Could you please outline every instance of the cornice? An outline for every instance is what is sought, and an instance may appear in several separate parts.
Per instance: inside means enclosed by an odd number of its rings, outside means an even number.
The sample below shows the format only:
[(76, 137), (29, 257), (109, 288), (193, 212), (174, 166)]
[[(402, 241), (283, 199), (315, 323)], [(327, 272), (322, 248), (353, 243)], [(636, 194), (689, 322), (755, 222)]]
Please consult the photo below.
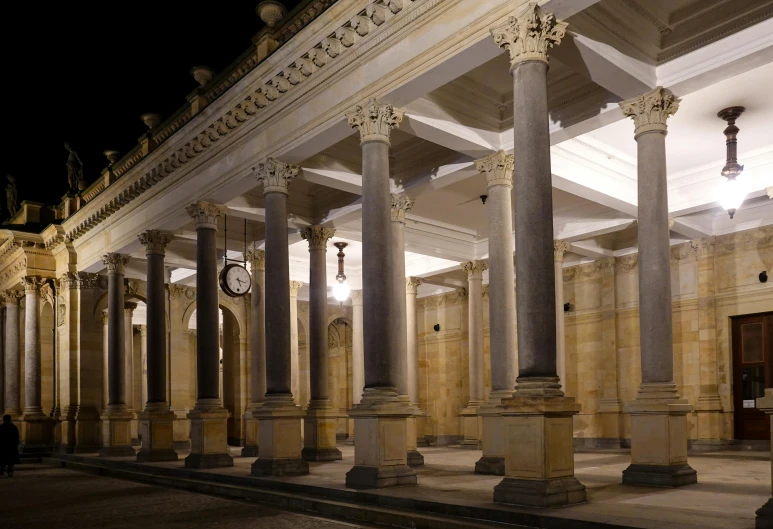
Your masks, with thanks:
[(747, 251), (773, 247), (773, 225), (726, 235), (717, 236), (715, 240), (715, 249), (717, 257), (732, 254), (738, 251)]

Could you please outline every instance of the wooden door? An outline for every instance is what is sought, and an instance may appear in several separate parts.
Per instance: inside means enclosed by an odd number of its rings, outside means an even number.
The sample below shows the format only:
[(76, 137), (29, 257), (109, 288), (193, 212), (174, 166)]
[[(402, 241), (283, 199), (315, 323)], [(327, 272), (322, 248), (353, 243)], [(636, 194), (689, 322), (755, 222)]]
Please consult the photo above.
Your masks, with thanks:
[(773, 387), (773, 313), (736, 317), (732, 319), (733, 377), (733, 386), (735, 426), (735, 440), (769, 440), (771, 435), (769, 419), (765, 414), (756, 408), (756, 398), (764, 396), (764, 389)]

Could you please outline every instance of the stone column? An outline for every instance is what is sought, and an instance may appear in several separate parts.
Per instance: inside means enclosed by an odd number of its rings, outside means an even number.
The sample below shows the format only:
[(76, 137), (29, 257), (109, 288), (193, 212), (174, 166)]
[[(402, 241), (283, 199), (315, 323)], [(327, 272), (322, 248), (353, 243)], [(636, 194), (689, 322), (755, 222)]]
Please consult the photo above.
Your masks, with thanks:
[(666, 486), (678, 486), (697, 482), (697, 473), (687, 464), (687, 427), (686, 414), (692, 410), (686, 399), (680, 399), (673, 378), (672, 311), (670, 265), (670, 249), (665, 138), (667, 131), (666, 119), (677, 111), (679, 102), (668, 90), (659, 87), (643, 95), (620, 103), (624, 115), (632, 117), (635, 124), (635, 138), (637, 142), (637, 163), (639, 219), (638, 223), (640, 344), (642, 373), (642, 382), (637, 398), (626, 406), (625, 411), (631, 414), (631, 448), (632, 464), (623, 473), (623, 484)]
[[(574, 399), (563, 396), (556, 368), (556, 310), (554, 266), (552, 190), (547, 98), (548, 48), (559, 43), (565, 33), (566, 23), (556, 20), (552, 14), (544, 13), (536, 3), (530, 3), (518, 16), (510, 17), (506, 23), (491, 30), (495, 42), (509, 51), (514, 85), (514, 108), (518, 109), (514, 123), (514, 209), (517, 213), (515, 225), (516, 270), (518, 281), (516, 304), (519, 376), (513, 397), (502, 401), (503, 410), (498, 435), (504, 440), (505, 478), (494, 489), (494, 501), (537, 507), (544, 507), (585, 502), (585, 487), (574, 477), (572, 416), (580, 410)], [(491, 296), (495, 289), (492, 282)]]
[(562, 240), (553, 240), (554, 252), (555, 297), (556, 309), (556, 354), (557, 374), (559, 378), (564, 384), (564, 390), (566, 387), (566, 352), (565, 329), (564, 297), (563, 292), (563, 261), (565, 253), (569, 250), (569, 243)]
[(125, 327), (124, 338), (125, 342), (124, 349), (125, 398), (128, 411), (134, 415), (131, 424), (131, 431), (132, 443), (136, 446), (140, 444), (139, 437), (139, 427), (137, 411), (134, 406), (135, 398), (134, 390), (135, 386), (134, 375), (134, 353), (133, 324), (132, 322), (134, 310), (137, 308), (138, 304), (134, 302), (124, 302), (124, 323)]
[(299, 353), (298, 308), (297, 299), (299, 291), (303, 286), (303, 282), (299, 281), (289, 281), (290, 308), (290, 354), (291, 390), (295, 404), (299, 405), (302, 407), (307, 404), (301, 401), (301, 389)]
[(309, 346), (310, 397), (304, 423), (304, 447), (301, 454), (305, 461), (329, 461), (341, 459), (343, 454), (336, 448), (336, 427), (337, 413), (333, 411), (328, 392), (329, 365), (328, 360), (327, 288), (326, 255), (328, 240), (335, 234), (335, 230), (318, 225), (312, 225), (301, 230), (300, 235), (309, 243), (310, 265), (309, 288), (310, 293), (309, 306), (309, 332), (307, 341)]
[(393, 269), (395, 251), (391, 223), (391, 206), (389, 172), (390, 131), (402, 121), (404, 112), (370, 98), (365, 106), (358, 106), (346, 114), (348, 122), (360, 132), (362, 155), (363, 191), (363, 312), (365, 373), (365, 385), (362, 400), (348, 412), (355, 422), (355, 466), (347, 473), (346, 485), (355, 488), (369, 488), (416, 484), (416, 473), (407, 466), (406, 451), (400, 447), (407, 447), (407, 431), (406, 418), (412, 415), (412, 409), (398, 398), (400, 375), (400, 341), (405, 341), (405, 335), (400, 335), (397, 317), (399, 312), (396, 301), (396, 276)]
[(482, 457), (476, 462), (475, 472), (480, 474), (505, 475), (505, 449), (504, 438), (500, 433), (501, 399), (511, 397), (515, 383), (516, 349), (515, 316), (515, 288), (513, 256), (513, 214), (511, 198), (512, 186), (513, 156), (500, 151), (475, 162), (477, 170), (486, 176), (488, 199), (486, 204), (489, 226), (489, 303), (491, 391), (487, 402), (477, 410), (482, 426), (481, 439)]
[(265, 273), (267, 278), (265, 295), (266, 305), (266, 391), (264, 403), (254, 414), (259, 420), (259, 456), (252, 466), (252, 475), (299, 475), (308, 474), (308, 463), (301, 458), (302, 446), (301, 422), (304, 413), (294, 402), (291, 387), (292, 360), (291, 335), (292, 323), (297, 321), (297, 315), (291, 315), (287, 220), (287, 200), (289, 183), (298, 175), (299, 167), (270, 158), (258, 166), (257, 179), (263, 186), (266, 212), (265, 233)]
[[(417, 277), (406, 277), (405, 281), (407, 344), (408, 384), (409, 403), (414, 412), (413, 416), (407, 419), (407, 425), (409, 437), (409, 444), (415, 430), (416, 443), (417, 447), (428, 446), (424, 434), (428, 418), (426, 411), (421, 409), (419, 403), (419, 377), (418, 354), (418, 340), (417, 299), (418, 287), (422, 284), (423, 280)], [(417, 452), (413, 455), (409, 449), (408, 460), (409, 466), (416, 466), (423, 463), (423, 456)], [(417, 456), (421, 457), (420, 463)]]
[(188, 415), (190, 422), (191, 453), (185, 458), (185, 466), (189, 468), (211, 468), (233, 466), (233, 461), (227, 445), (227, 421), (230, 413), (223, 406), (220, 390), (219, 315), (216, 231), (218, 220), (223, 214), (223, 206), (200, 201), (186, 208), (187, 213), (194, 219), (197, 233), (196, 319), (197, 332), (196, 337), (197, 359), (196, 363), (197, 381), (197, 398), (195, 406)]
[(137, 457), (138, 461), (177, 461), (178, 456), (173, 447), (173, 423), (176, 415), (170, 410), (167, 398), (167, 345), (165, 269), (164, 265), (165, 249), (171, 239), (167, 234), (154, 230), (149, 230), (139, 235), (139, 240), (146, 248), (147, 271), (147, 313), (146, 324), (142, 333), (145, 345), (147, 399), (144, 410), (140, 415), (140, 429), (142, 437), (142, 445)]
[(469, 400), (467, 406), (461, 412), (464, 438), (461, 444), (462, 448), (480, 449), (482, 442), (482, 419), (478, 415), (479, 408), (485, 403), (483, 313), (483, 289), (482, 280), (483, 272), (488, 269), (488, 265), (485, 261), (473, 260), (460, 265), (467, 274), (468, 284), (468, 354), (469, 376)]
[[(756, 511), (756, 521), (755, 525), (756, 529), (773, 529), (773, 496), (761, 508)], [(764, 397), (756, 398), (756, 408), (769, 415), (771, 429), (773, 429), (773, 389), (767, 388), (765, 391)], [(773, 436), (771, 439), (771, 454), (773, 454)], [(773, 469), (773, 458), (770, 465)]]
[(39, 315), (40, 293), (43, 281), (40, 277), (32, 276), (22, 277), (25, 293), (25, 406), (23, 410), (23, 422), (21, 434), (23, 452), (50, 450), (53, 442), (53, 423), (43, 411), (41, 404), (41, 389), (42, 385), (41, 372), (41, 355)]
[(22, 411), (21, 406), (20, 383), (21, 365), (20, 343), (19, 334), (20, 330), (19, 313), (19, 300), (25, 294), (16, 290), (6, 290), (3, 295), (6, 312), (5, 319), (5, 369), (4, 398), (5, 404), (4, 413), (12, 416), (13, 421), (18, 422), (21, 418)]
[(241, 455), (245, 457), (257, 457), (259, 448), (259, 430), (258, 421), (254, 414), (262, 405), (266, 394), (265, 350), (265, 252), (258, 249), (252, 249), (247, 252), (247, 260), (251, 263), (252, 283), (250, 298), (250, 358), (251, 362), (250, 379), (250, 386), (251, 400), (243, 417), (244, 422), (245, 442)]
[(101, 258), (107, 267), (108, 274), (108, 405), (101, 417), (103, 432), (103, 445), (99, 454), (106, 457), (121, 456), (135, 456), (136, 454), (132, 447), (131, 426), (133, 415), (128, 409), (126, 402), (125, 353), (125, 339), (126, 327), (124, 315), (124, 276), (125, 266), (129, 260), (128, 256), (116, 253), (108, 253)]
[(109, 400), (109, 376), (108, 372), (109, 356), (108, 323), (109, 319), (107, 310), (102, 311), (103, 335), (103, 364), (102, 368), (103, 376), (103, 383), (102, 385), (103, 391), (102, 407), (101, 414), (106, 412)]
[(364, 383), (364, 359), (363, 352), (364, 348), (363, 339), (363, 294), (362, 290), (352, 290), (351, 295), (353, 328), (352, 329), (352, 401), (353, 405), (359, 404), (363, 395)]

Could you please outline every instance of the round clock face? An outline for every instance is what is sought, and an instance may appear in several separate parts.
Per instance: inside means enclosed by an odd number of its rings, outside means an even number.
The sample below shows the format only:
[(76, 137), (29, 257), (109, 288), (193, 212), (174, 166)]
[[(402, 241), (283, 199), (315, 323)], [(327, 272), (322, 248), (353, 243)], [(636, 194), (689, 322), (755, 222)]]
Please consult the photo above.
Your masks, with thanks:
[(249, 273), (243, 266), (232, 264), (224, 268), (221, 274), (221, 285), (226, 294), (233, 296), (240, 296), (244, 295), (249, 291), (251, 284), (251, 278)]

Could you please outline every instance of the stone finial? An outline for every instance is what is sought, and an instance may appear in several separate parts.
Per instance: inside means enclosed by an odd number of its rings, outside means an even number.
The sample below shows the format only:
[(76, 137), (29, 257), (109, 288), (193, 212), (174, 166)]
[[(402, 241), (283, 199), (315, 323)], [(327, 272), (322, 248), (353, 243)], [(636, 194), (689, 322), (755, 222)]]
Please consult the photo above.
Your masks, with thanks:
[(362, 306), (363, 302), (363, 291), (361, 290), (352, 290), (350, 293), (352, 305)]
[(558, 262), (563, 262), (564, 254), (570, 250), (570, 245), (567, 241), (561, 240), (554, 240), (554, 260)]
[(160, 125), (161, 121), (161, 116), (156, 113), (146, 113), (139, 116), (143, 122), (148, 128), (150, 130), (154, 129)]
[(290, 293), (291, 296), (297, 296), (300, 290), (303, 286), (303, 282), (299, 281), (293, 281), (295, 280), (291, 281), (290, 281), (289, 285)]
[(681, 100), (675, 97), (671, 91), (662, 87), (658, 87), (651, 91), (634, 98), (620, 102), (619, 105), (624, 115), (632, 117), (635, 124), (635, 137), (646, 132), (655, 131), (666, 133), (667, 129), (666, 121), (668, 117), (676, 113)]
[(411, 210), (414, 204), (415, 200), (403, 195), (391, 194), (391, 217), (393, 222), (399, 222), (404, 223), (407, 212)]
[(474, 161), (476, 169), (481, 173), (485, 174), (487, 181), (487, 189), (498, 185), (502, 185), (512, 187), (513, 178), (514, 158), (513, 154), (508, 154), (501, 150), (500, 151), (480, 159)]
[(117, 162), (120, 158), (121, 154), (119, 151), (115, 150), (106, 150), (102, 152), (111, 165)]
[(391, 130), (399, 125), (404, 116), (404, 111), (394, 108), (392, 105), (379, 103), (375, 98), (371, 98), (364, 106), (357, 105), (354, 110), (346, 113), (346, 117), (350, 126), (358, 129), (360, 133), (361, 143), (373, 141), (379, 141), (390, 144), (390, 138)]
[(423, 284), (423, 279), (418, 277), (411, 277), (406, 277), (406, 294), (417, 294), (419, 285)]
[(202, 201), (196, 203), (186, 207), (186, 211), (192, 219), (194, 219), (196, 223), (196, 228), (204, 228), (217, 229), (218, 218), (224, 215), (224, 207), (219, 205)]
[(303, 239), (308, 241), (309, 245), (309, 250), (318, 249), (326, 250), (327, 242), (335, 233), (335, 229), (328, 228), (318, 225), (310, 225), (312, 226), (307, 226), (301, 229), (300, 234)]
[(287, 9), (279, 2), (275, 0), (265, 0), (256, 5), (256, 12), (260, 18), (267, 26), (272, 27), (287, 14)]
[(266, 251), (254, 248), (247, 251), (246, 258), (251, 264), (252, 270), (258, 270), (265, 271), (265, 252)]
[(117, 253), (109, 253), (102, 256), (102, 260), (108, 269), (108, 273), (114, 273), (122, 275), (125, 273), (125, 266), (130, 261), (130, 256)]
[(264, 196), (270, 193), (278, 193), (289, 194), (289, 184), (298, 174), (300, 170), (299, 166), (282, 162), (273, 158), (268, 158), (265, 163), (259, 164), (256, 176), (258, 182), (262, 183), (264, 187)]
[(125, 301), (124, 306), (125, 315), (129, 316), (133, 316), (134, 309), (135, 311), (138, 306), (138, 303), (134, 302), (126, 302)]
[(164, 255), (166, 247), (172, 238), (169, 235), (163, 232), (156, 230), (148, 230), (138, 235), (138, 238), (141, 243), (146, 249), (146, 255), (155, 254)]
[(212, 69), (206, 66), (197, 66), (190, 69), (190, 73), (196, 82), (201, 86), (205, 85), (213, 78), (214, 72)]
[(25, 293), (39, 293), (44, 281), (41, 277), (37, 276), (25, 276), (21, 278)]
[(468, 279), (478, 279), (482, 278), (483, 272), (488, 269), (488, 265), (485, 261), (477, 260), (473, 260), (460, 264), (460, 267), (467, 273)]
[(552, 13), (544, 13), (537, 3), (530, 3), (519, 16), (510, 16), (507, 22), (490, 30), (496, 44), (506, 49), (510, 55), (511, 72), (520, 63), (528, 61), (539, 61), (549, 63), (548, 49), (560, 43), (565, 34), (568, 24), (555, 18)]

